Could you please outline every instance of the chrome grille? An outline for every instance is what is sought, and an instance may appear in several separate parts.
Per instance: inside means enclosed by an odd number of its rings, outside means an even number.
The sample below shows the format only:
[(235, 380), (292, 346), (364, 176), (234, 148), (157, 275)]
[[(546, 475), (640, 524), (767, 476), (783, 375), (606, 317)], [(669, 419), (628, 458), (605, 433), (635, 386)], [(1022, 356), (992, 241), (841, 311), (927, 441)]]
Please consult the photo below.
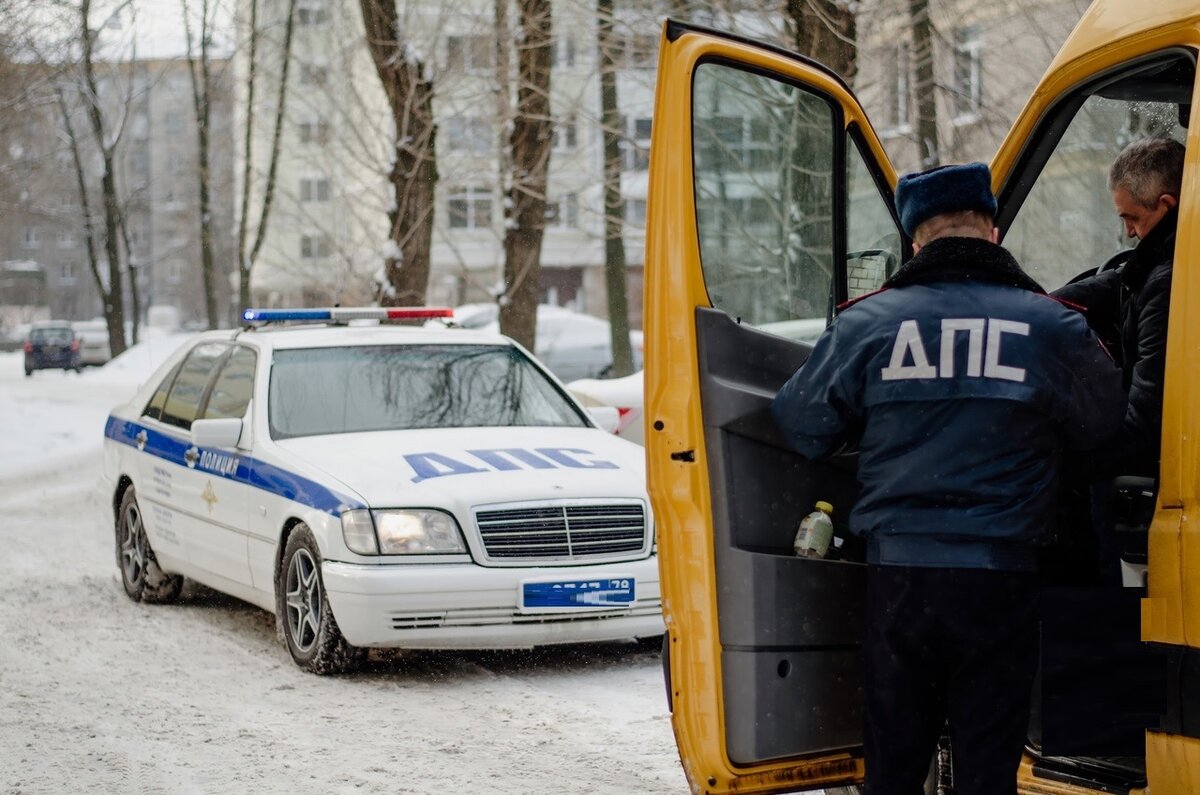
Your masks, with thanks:
[(481, 510), (476, 513), (476, 523), (488, 558), (494, 560), (583, 560), (616, 556), (643, 551), (646, 544), (646, 521), (643, 505), (635, 503), (625, 504), (559, 505), (490, 510)]

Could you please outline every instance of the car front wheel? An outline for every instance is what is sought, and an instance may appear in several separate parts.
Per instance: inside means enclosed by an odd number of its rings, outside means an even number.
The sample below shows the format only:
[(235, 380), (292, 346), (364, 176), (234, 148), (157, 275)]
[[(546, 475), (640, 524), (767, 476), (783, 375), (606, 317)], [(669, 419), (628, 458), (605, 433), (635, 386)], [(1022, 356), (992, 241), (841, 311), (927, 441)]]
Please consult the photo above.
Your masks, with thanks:
[(295, 663), (303, 669), (319, 674), (334, 674), (356, 670), (365, 659), (368, 650), (350, 645), (342, 636), (329, 604), (320, 571), (320, 554), (310, 529), (301, 523), (293, 529), (286, 544), (276, 589), (277, 613), (285, 643)]
[(137, 501), (134, 488), (130, 486), (123, 495), (116, 522), (116, 553), (124, 590), (132, 600), (150, 603), (168, 603), (177, 600), (184, 580), (181, 576), (163, 572), (158, 565), (146, 534), (140, 507)]

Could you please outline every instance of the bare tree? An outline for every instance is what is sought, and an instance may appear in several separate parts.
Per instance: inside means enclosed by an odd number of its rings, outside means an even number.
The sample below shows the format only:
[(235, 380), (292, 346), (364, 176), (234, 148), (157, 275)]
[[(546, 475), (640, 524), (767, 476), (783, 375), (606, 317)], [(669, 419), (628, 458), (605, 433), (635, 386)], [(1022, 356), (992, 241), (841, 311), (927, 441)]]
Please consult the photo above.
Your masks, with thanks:
[(626, 261), (623, 234), (624, 205), (621, 193), (621, 162), (620, 117), (614, 58), (613, 0), (597, 0), (596, 6), (601, 118), (603, 142), (605, 265), (607, 303), (613, 360), (610, 374), (616, 378), (633, 373), (633, 358), (629, 330), (628, 301), (626, 291)]
[(930, 168), (939, 165), (940, 159), (934, 62), (934, 26), (930, 11), (929, 0), (909, 0), (909, 21), (911, 29), (915, 76), (914, 91), (916, 99), (916, 132), (921, 168)]
[(107, 285), (99, 281), (112, 356), (117, 356), (126, 349), (124, 329), (124, 272), (119, 233), (122, 222), (122, 205), (118, 197), (114, 164), (114, 152), (119, 141), (124, 121), (111, 125), (106, 124), (95, 74), (93, 33), (89, 23), (91, 0), (80, 0), (78, 26), (81, 63), (82, 96), (94, 140), (102, 163), (101, 188), (104, 227), (102, 240), (108, 268)]
[(787, 0), (786, 9), (796, 51), (825, 65), (841, 76), (849, 84), (853, 84), (857, 71), (856, 35), (858, 3), (845, 0)]
[(384, 257), (387, 286), (382, 297), (384, 306), (423, 305), (428, 287), (437, 177), (436, 160), (436, 126), (433, 114), (434, 84), (426, 75), (426, 66), (407, 43), (399, 22), (394, 0), (360, 0), (368, 48), (385, 93), (394, 125), (394, 149), (389, 177), (394, 199), (388, 211), (389, 235)]
[(263, 43), (263, 34), (259, 22), (259, 0), (249, 0), (249, 20), (246, 46), (248, 63), (245, 128), (242, 145), (242, 159), (241, 192), (237, 223), (237, 253), (239, 282), (238, 299), (240, 308), (250, 307), (252, 301), (250, 283), (252, 271), (266, 238), (269, 220), (275, 196), (277, 172), (287, 103), (288, 80), (297, 0), (288, 0), (279, 57), (280, 75), (275, 97), (271, 142), (255, 228), (253, 242), (249, 240), (251, 186), (254, 174), (254, 156), (253, 133), (256, 122), (256, 89), (265, 79), (258, 69), (259, 46)]
[(216, 276), (213, 251), (213, 232), (209, 164), (210, 110), (213, 95), (210, 50), (212, 45), (210, 0), (201, 0), (198, 51), (194, 50), (189, 8), (187, 0), (181, 0), (194, 111), (197, 124), (199, 209), (201, 265), (205, 307), (209, 329), (220, 326), (216, 296)]
[(532, 350), (535, 344), (537, 307), (540, 293), (540, 260), (545, 228), (546, 192), (553, 131), (550, 102), (552, 17), (550, 0), (518, 0), (520, 30), (515, 37), (517, 52), (517, 100), (510, 139), (512, 175), (505, 202), (504, 279), (505, 293), (500, 305), (500, 331)]

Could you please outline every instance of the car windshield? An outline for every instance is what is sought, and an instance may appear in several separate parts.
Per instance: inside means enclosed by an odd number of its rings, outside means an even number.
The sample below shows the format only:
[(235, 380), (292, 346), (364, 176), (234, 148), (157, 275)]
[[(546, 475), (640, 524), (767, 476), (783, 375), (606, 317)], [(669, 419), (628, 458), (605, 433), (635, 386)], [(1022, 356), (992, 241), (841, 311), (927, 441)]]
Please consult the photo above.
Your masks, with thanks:
[(392, 345), (283, 350), (274, 352), (269, 391), (269, 416), (272, 437), (278, 439), (317, 435), (405, 429), (513, 426), (586, 426), (586, 422), (561, 391), (518, 350), (509, 346), (471, 345)]
[(40, 343), (61, 343), (70, 342), (73, 338), (73, 333), (70, 328), (62, 327), (51, 327), (47, 328), (33, 329), (30, 333), (30, 341)]

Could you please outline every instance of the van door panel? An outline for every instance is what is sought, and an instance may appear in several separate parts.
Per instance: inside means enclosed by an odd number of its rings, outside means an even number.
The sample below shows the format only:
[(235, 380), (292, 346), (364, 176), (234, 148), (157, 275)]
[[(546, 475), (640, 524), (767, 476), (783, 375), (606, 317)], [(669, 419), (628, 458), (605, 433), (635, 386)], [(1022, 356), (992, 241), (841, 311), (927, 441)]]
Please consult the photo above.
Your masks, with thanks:
[(710, 481), (726, 485), (713, 491), (713, 524), (727, 750), (732, 761), (742, 764), (861, 745), (862, 707), (860, 653), (866, 568), (856, 563), (796, 558), (791, 548), (798, 523), (820, 498), (842, 507), (841, 521), (858, 493), (852, 465), (844, 468), (812, 462), (787, 449), (768, 411), (775, 394), (808, 356), (812, 347), (738, 324), (720, 310), (701, 308), (696, 311), (697, 346), (700, 363), (700, 389)]

